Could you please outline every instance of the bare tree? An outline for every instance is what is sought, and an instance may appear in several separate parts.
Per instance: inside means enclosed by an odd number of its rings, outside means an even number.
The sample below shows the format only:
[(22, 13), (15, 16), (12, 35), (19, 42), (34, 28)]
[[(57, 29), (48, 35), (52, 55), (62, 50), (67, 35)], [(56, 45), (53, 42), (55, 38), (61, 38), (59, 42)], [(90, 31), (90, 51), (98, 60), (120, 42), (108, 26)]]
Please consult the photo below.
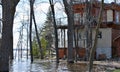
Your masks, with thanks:
[(31, 60), (31, 64), (33, 62), (33, 58), (32, 47), (32, 16), (33, 10), (32, 12), (33, 8), (33, 4), (34, 0), (29, 0), (30, 2), (30, 25), (29, 36), (30, 48), (30, 52)]
[(102, 18), (102, 14), (103, 8), (104, 0), (102, 0), (101, 5), (99, 16), (98, 20), (97, 24), (98, 22), (96, 29), (95, 39), (94, 44), (92, 48), (90, 53), (89, 66), (89, 72), (92, 72), (93, 65), (93, 61), (95, 52), (97, 45), (98, 39), (97, 38), (99, 30), (99, 29), (101, 22)]
[(16, 9), (16, 7), (18, 3), (20, 0), (3, 0), (1, 1), (2, 3), (2, 20), (3, 18), (2, 22), (3, 26), (2, 31), (2, 42), (0, 50), (0, 70), (1, 72), (6, 71), (8, 72), (9, 70), (9, 56), (12, 60), (13, 58), (13, 24), (14, 16)]
[[(34, 13), (34, 8), (33, 11), (33, 15), (32, 13), (34, 24), (36, 33), (37, 41), (38, 43), (41, 56), (41, 59), (45, 58), (43, 56), (43, 54), (41, 44), (41, 43), (38, 32), (37, 27), (36, 21)], [(34, 4), (34, 3), (33, 2), (33, 4)]]
[(74, 15), (72, 8), (72, 1), (70, 0), (63, 0), (64, 5), (65, 9), (68, 19), (68, 63), (72, 63), (71, 62), (73, 63), (74, 62), (73, 49), (73, 37), (74, 33), (73, 29), (74, 19), (73, 20), (74, 16), (73, 13)]
[(55, 43), (56, 53), (56, 62), (59, 63), (59, 60), (58, 53), (59, 55), (58, 50), (58, 38), (57, 27), (55, 17), (55, 12), (54, 7), (53, 0), (49, 0), (52, 13), (52, 15), (54, 26), (55, 39)]
[(36, 33), (37, 40), (40, 52), (41, 56), (41, 59), (43, 59), (43, 54), (41, 45), (41, 41), (40, 41), (38, 32), (37, 27), (37, 26), (34, 13), (34, 6), (33, 8), (35, 0), (30, 0), (30, 36), (29, 34), (30, 40), (30, 44), (31, 58), (31, 62), (33, 62), (33, 58), (32, 47), (32, 38), (31, 40), (32, 36), (31, 38), (32, 30), (32, 19), (33, 19)]

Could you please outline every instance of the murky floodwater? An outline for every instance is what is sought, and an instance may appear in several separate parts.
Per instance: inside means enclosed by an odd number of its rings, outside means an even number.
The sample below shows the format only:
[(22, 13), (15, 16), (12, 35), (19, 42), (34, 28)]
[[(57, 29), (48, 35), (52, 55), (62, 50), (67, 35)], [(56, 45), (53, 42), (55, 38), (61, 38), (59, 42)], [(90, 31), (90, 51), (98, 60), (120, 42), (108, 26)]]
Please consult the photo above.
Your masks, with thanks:
[[(12, 63), (11, 61), (10, 68), (10, 72), (86, 72), (88, 68), (88, 64), (83, 62), (79, 63), (69, 64), (67, 64), (67, 61), (63, 60), (64, 61), (60, 61), (59, 65), (56, 65), (56, 64), (55, 60), (34, 60), (34, 61), (31, 65), (30, 58), (29, 56), (28, 60), (24, 55), (23, 58), (20, 59), (16, 57), (15, 60), (14, 59)], [(102, 66), (95, 65), (94, 67), (94, 71), (92, 72), (106, 72), (105, 69), (106, 71), (106, 67)]]
[[(24, 58), (22, 59), (18, 61), (19, 60), (14, 60), (12, 64), (10, 64), (10, 72), (88, 72), (87, 69), (88, 69), (88, 65), (85, 63), (81, 63), (67, 64), (67, 62), (65, 61), (61, 61), (57, 67), (56, 64), (55, 60), (50, 61), (52, 60), (35, 60), (31, 65), (30, 60), (31, 59), (26, 59)], [(106, 71), (106, 67), (104, 66), (103, 66), (95, 65), (94, 67), (94, 71), (93, 72), (113, 72), (108, 70)]]
[(68, 67), (67, 69), (66, 65), (62, 65), (60, 66), (62, 67), (58, 66), (58, 69), (55, 62), (53, 61), (37, 61), (32, 64), (31, 65), (29, 58), (28, 60), (24, 59), (23, 59), (19, 61), (18, 60), (14, 60), (12, 64), (10, 66), (10, 72), (69, 72)]
[(23, 52), (22, 57), (21, 59), (20, 54), (18, 54), (15, 50), (14, 52), (15, 60), (14, 58), (13, 62), (10, 62), (10, 66), (8, 67), (10, 67), (10, 71), (8, 72), (55, 72), (56, 68), (56, 64), (55, 61), (47, 60), (35, 60), (31, 65), (30, 59), (30, 55), (27, 60), (26, 53), (27, 52)]
[[(88, 65), (85, 63), (81, 63), (67, 64), (67, 62), (65, 61), (61, 61), (58, 66), (57, 66), (55, 61), (51, 60), (53, 61), (49, 60), (41, 60), (43, 61), (39, 60), (35, 60), (31, 65), (30, 60), (31, 59), (23, 59), (21, 60), (17, 61), (19, 60), (14, 60), (12, 64), (10, 64), (10, 72), (88, 72), (87, 69), (88, 69)], [(106, 71), (106, 67), (104, 66), (95, 65), (94, 67), (94, 71), (92, 72), (108, 72), (110, 71)]]
[(14, 60), (10, 65), (10, 72), (55, 72), (56, 68), (54, 67), (56, 66), (55, 62), (47, 61), (46, 62), (44, 61), (45, 62), (41, 61), (37, 62), (39, 61), (35, 62), (31, 63), (33, 64), (30, 63), (30, 59), (23, 59), (21, 60), (17, 61), (19, 60)]

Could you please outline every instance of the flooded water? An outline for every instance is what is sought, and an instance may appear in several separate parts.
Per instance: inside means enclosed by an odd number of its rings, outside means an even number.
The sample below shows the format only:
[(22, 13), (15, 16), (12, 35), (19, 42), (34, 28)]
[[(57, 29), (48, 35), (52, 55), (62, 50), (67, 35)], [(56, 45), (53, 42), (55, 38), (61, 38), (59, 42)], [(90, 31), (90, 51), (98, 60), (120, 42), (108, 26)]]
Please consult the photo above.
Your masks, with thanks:
[(22, 58), (19, 56), (18, 57), (19, 53), (18, 55), (15, 51), (14, 54), (17, 54), (13, 56), (15, 56), (15, 60), (14, 58), (13, 62), (10, 62), (10, 66), (8, 67), (10, 67), (10, 71), (8, 72), (57, 72), (55, 71), (56, 69), (56, 62), (55, 61), (47, 60), (34, 60), (34, 61), (31, 65), (30, 56), (28, 56), (28, 59), (25, 51), (24, 53), (23, 51)]
[(55, 62), (47, 61), (40, 61), (42, 60), (36, 61), (31, 64), (30, 59), (26, 59), (24, 58), (20, 60), (14, 60), (10, 65), (10, 72), (57, 72), (55, 71), (56, 69), (55, 65), (56, 67), (56, 63)]
[[(35, 60), (31, 65), (30, 60), (31, 59), (22, 58), (24, 59), (18, 60), (14, 60), (10, 65), (10, 71), (8, 72), (89, 72), (87, 71), (88, 67), (88, 64), (86, 63), (81, 63), (67, 64), (67, 62), (65, 60), (61, 61), (60, 62), (58, 66), (56, 64), (55, 60)], [(114, 71), (106, 70), (108, 69), (104, 66), (94, 65), (94, 69), (93, 72), (112, 72)]]
[[(79, 63), (69, 64), (66, 63), (68, 62), (64, 60), (60, 61), (59, 65), (56, 65), (56, 64), (55, 60), (34, 60), (34, 61), (31, 65), (30, 58), (29, 56), (27, 60), (27, 57), (26, 56), (22, 56), (22, 58), (18, 58), (16, 57), (13, 61), (12, 63), (11, 61), (10, 67), (10, 71), (8, 72), (89, 72), (87, 71), (88, 67), (88, 64), (83, 62)], [(99, 66), (95, 65), (94, 67), (94, 71), (92, 72), (106, 72), (105, 69), (106, 71), (106, 67), (102, 66)], [(109, 72), (108, 70), (107, 72)]]
[(10, 72), (29, 72), (31, 68), (30, 67), (31, 65), (29, 60), (27, 60), (23, 59), (25, 60), (21, 60), (17, 61), (19, 60), (14, 60), (10, 65)]
[(23, 59), (21, 60), (17, 61), (19, 60), (15, 60), (11, 63), (13, 64), (10, 64), (10, 72), (80, 72), (78, 71), (82, 72), (83, 71), (84, 72), (84, 70), (81, 71), (81, 67), (82, 68), (81, 66), (79, 69), (77, 65), (67, 65), (65, 61), (63, 62), (59, 62), (61, 63), (57, 66), (56, 67), (56, 62), (54, 61), (44, 60), (46, 61), (42, 60), (44, 61), (38, 60), (36, 61), (31, 64), (30, 61), (30, 59), (26, 60), (27, 59)]
[(67, 67), (66, 64), (63, 63), (57, 66), (55, 61), (54, 60), (50, 61), (52, 60), (41, 60), (43, 61), (39, 60), (35, 60), (31, 65), (30, 60), (31, 59), (25, 60), (27, 59), (23, 59), (21, 60), (17, 61), (19, 60), (14, 60), (10, 65), (10, 72), (70, 72)]

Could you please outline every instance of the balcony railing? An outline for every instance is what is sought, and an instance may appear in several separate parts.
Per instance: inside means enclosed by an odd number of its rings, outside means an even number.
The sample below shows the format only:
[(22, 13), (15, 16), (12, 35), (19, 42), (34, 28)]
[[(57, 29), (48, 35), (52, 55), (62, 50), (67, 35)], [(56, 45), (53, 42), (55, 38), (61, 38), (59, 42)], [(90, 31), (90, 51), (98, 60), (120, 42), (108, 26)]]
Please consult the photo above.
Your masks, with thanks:
[[(60, 27), (60, 28), (65, 26), (65, 28), (67, 28), (68, 22), (67, 21), (67, 17), (62, 17), (64, 18), (60, 18), (56, 19), (57, 26)], [(117, 26), (118, 24), (120, 27), (120, 23), (114, 22), (115, 21), (110, 22), (106, 20), (102, 21), (101, 27), (102, 26), (103, 27), (107, 27), (107, 25), (109, 25), (113, 24)], [(81, 18), (76, 21), (75, 19), (74, 24), (74, 25), (80, 27), (84, 27), (86, 24), (85, 25), (86, 21), (84, 24), (84, 22), (83, 18)], [(97, 18), (93, 18), (93, 20), (90, 26), (91, 27), (96, 27), (97, 25)]]
[(56, 19), (57, 26), (59, 26), (68, 25), (67, 18), (68, 17), (62, 17), (64, 18), (60, 18)]

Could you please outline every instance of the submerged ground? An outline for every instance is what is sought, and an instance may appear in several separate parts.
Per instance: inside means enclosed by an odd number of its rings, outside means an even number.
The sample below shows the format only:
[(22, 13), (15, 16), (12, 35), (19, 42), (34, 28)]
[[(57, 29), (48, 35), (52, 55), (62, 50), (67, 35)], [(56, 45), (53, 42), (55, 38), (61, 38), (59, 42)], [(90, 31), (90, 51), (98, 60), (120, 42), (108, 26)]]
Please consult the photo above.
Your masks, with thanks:
[[(35, 59), (33, 63), (31, 65), (30, 58), (29, 56), (27, 60), (26, 55), (25, 53), (22, 57), (23, 58), (18, 58), (17, 54), (15, 58), (13, 61), (13, 62), (10, 63), (10, 71), (8, 72), (89, 72), (87, 71), (88, 69), (88, 62), (83, 61), (79, 61), (73, 64), (67, 64), (67, 61), (65, 60), (60, 60), (60, 63), (57, 65), (55, 61), (55, 59), (47, 59), (45, 60)], [(94, 65), (93, 72), (120, 72), (120, 60), (116, 61), (104, 60), (106, 61), (94, 61)]]
[[(88, 63), (83, 61), (80, 61), (76, 63), (72, 64), (66, 64), (68, 63), (64, 60), (61, 60), (59, 64), (57, 66), (55, 60), (35, 60), (32, 65), (30, 62), (30, 59), (26, 59), (24, 58), (20, 60), (14, 60), (10, 65), (10, 72), (89, 72), (87, 71), (88, 67)], [(95, 61), (94, 63), (94, 67), (93, 72), (120, 72), (120, 70), (118, 69), (120, 66), (120, 62), (110, 61)]]

